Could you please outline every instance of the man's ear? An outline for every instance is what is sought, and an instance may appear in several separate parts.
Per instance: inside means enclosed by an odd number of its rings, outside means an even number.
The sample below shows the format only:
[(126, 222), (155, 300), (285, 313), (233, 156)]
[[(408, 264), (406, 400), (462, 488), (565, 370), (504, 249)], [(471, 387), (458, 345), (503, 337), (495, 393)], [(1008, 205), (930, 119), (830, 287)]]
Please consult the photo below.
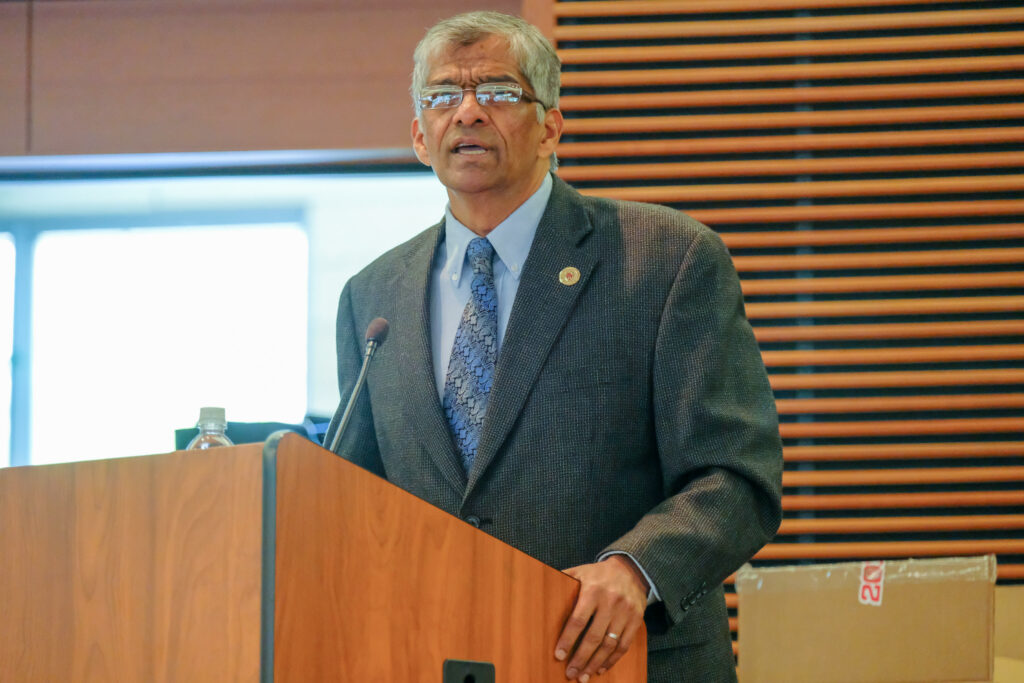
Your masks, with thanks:
[(414, 117), (411, 126), (411, 132), (413, 145), (416, 155), (420, 162), (427, 166), (431, 166), (430, 162), (429, 153), (424, 138), (424, 134), (420, 127), (419, 117)]
[(554, 154), (564, 126), (564, 119), (561, 113), (558, 109), (549, 109), (545, 111), (543, 124), (544, 128), (544, 136), (541, 141), (540, 148), (540, 155), (543, 157), (549, 157)]

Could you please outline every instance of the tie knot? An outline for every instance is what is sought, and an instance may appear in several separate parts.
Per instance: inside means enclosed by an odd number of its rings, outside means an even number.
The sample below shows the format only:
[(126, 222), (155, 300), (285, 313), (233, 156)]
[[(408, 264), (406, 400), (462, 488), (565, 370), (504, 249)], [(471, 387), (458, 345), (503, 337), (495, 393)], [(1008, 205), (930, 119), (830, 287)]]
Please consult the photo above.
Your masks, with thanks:
[(492, 271), (492, 258), (494, 253), (494, 249), (491, 243), (485, 238), (478, 237), (471, 240), (467, 248), (467, 256), (474, 274)]

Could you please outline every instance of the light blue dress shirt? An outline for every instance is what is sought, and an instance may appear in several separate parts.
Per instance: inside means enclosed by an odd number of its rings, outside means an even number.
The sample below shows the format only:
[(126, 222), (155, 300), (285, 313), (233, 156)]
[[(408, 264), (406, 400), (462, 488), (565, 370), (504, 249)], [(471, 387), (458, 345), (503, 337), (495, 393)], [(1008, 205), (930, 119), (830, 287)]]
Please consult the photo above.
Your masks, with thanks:
[[(465, 256), (469, 242), (478, 236), (454, 217), (449, 206), (445, 209), (445, 238), (437, 250), (432, 267), (430, 295), (430, 316), (432, 351), (435, 379), (439, 398), (443, 400), (446, 375), (457, 329), (469, 298), (472, 273)], [(501, 343), (505, 333), (517, 291), (522, 270), (550, 196), (553, 182), (549, 173), (537, 191), (486, 236), (495, 250), (493, 269), (497, 293), (498, 339), (498, 353), (500, 358)], [(643, 574), (649, 585), (648, 605), (661, 599), (651, 578), (639, 563), (628, 553), (615, 551), (603, 554), (597, 559), (602, 560), (613, 554), (623, 554), (630, 558)]]

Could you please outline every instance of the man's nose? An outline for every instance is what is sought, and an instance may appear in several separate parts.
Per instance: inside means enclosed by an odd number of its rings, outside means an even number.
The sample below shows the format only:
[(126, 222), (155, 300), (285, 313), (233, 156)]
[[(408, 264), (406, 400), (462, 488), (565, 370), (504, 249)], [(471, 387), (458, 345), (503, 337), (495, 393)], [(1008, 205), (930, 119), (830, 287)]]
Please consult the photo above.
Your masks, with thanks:
[(480, 105), (476, 98), (476, 94), (474, 90), (468, 90), (463, 93), (463, 98), (455, 111), (455, 121), (460, 124), (465, 125), (470, 125), (482, 121), (486, 119), (486, 112), (484, 107)]

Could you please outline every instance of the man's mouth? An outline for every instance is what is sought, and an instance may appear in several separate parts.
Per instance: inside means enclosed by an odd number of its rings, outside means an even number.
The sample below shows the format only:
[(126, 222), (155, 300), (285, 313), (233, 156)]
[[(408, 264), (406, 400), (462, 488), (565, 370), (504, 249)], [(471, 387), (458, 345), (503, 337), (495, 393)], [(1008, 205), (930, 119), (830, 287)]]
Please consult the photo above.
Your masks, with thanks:
[(487, 150), (481, 146), (473, 144), (457, 144), (452, 153), (468, 155), (478, 155), (485, 154)]

